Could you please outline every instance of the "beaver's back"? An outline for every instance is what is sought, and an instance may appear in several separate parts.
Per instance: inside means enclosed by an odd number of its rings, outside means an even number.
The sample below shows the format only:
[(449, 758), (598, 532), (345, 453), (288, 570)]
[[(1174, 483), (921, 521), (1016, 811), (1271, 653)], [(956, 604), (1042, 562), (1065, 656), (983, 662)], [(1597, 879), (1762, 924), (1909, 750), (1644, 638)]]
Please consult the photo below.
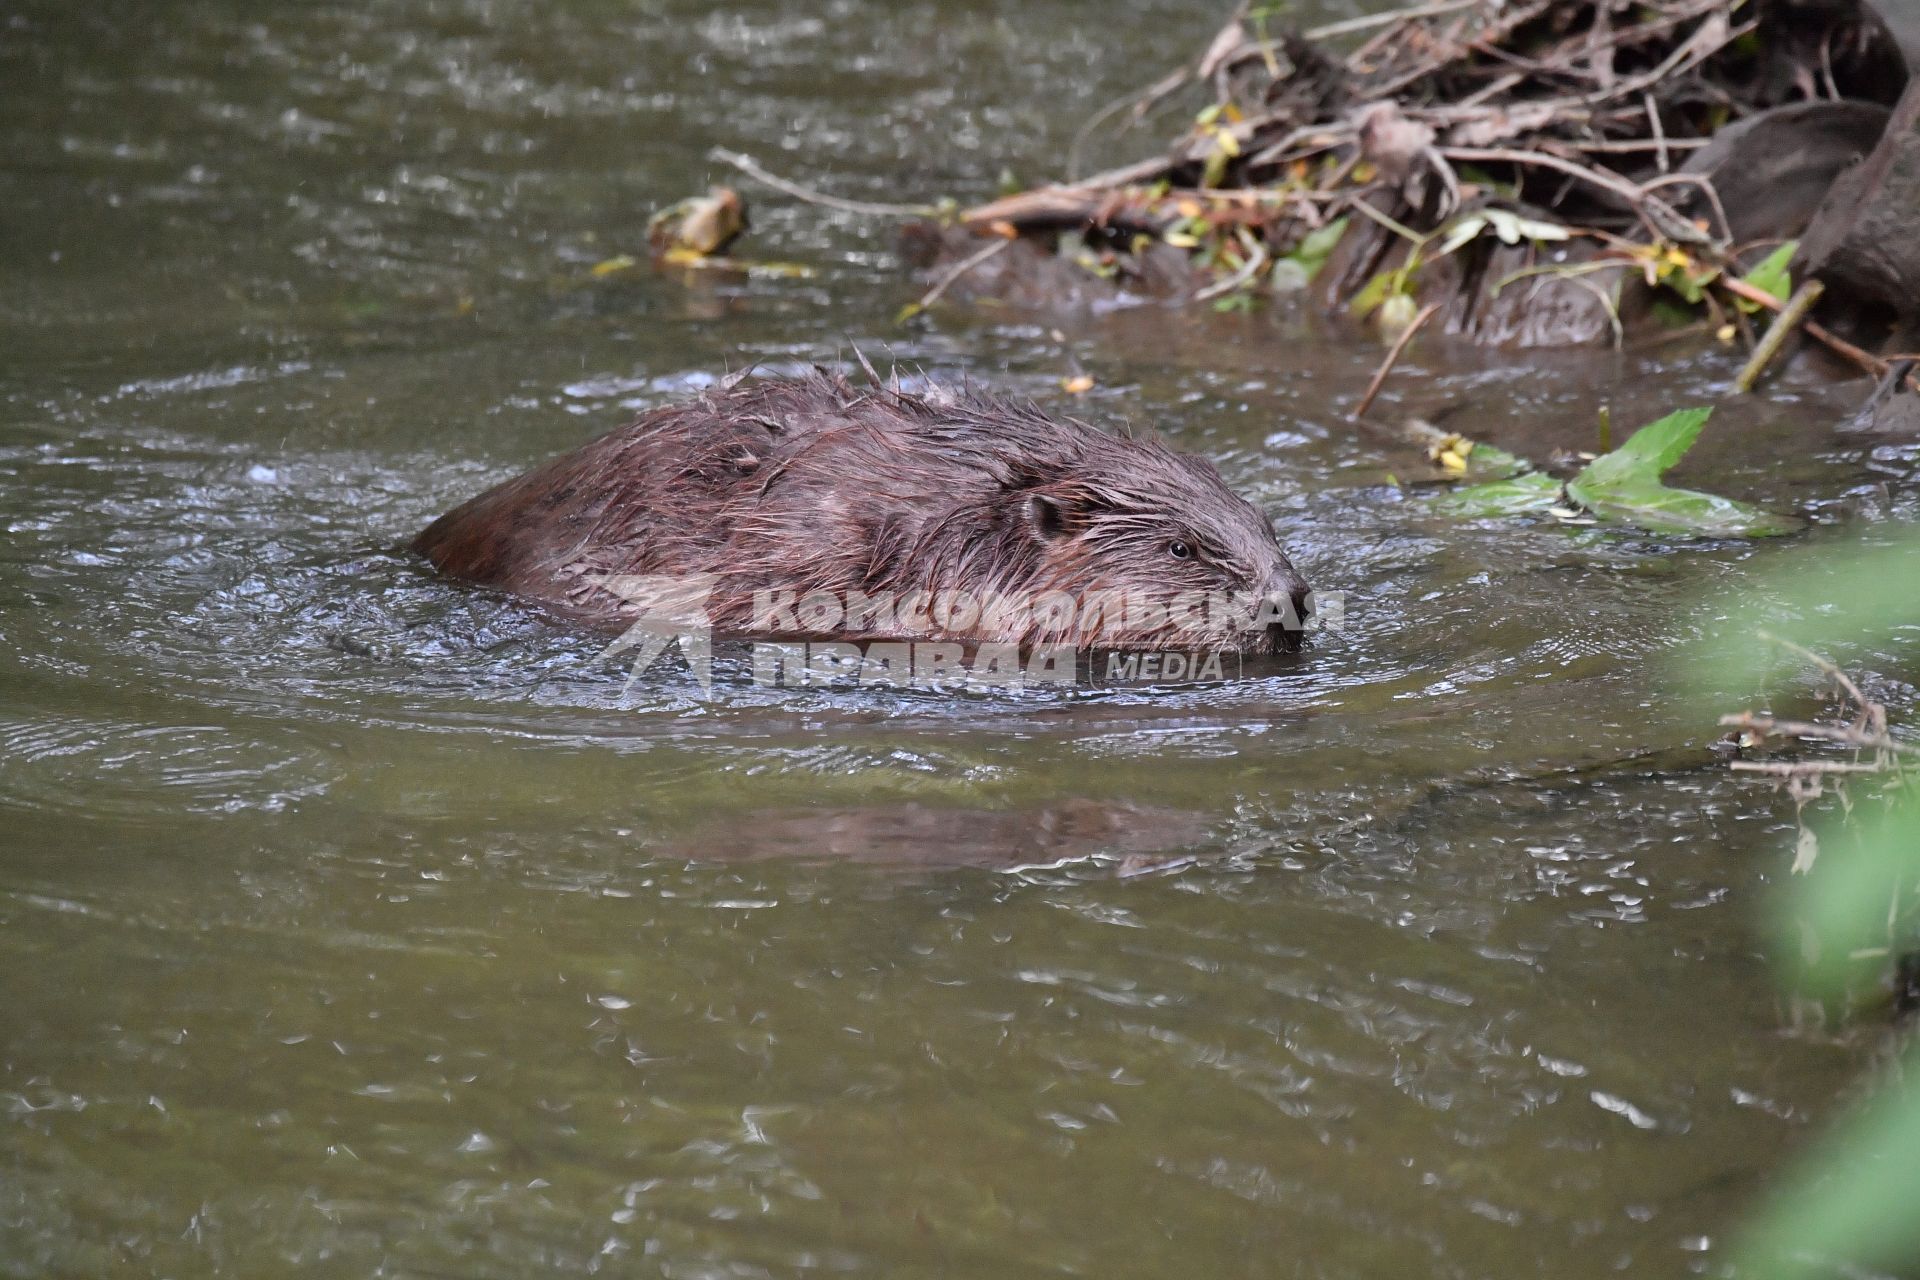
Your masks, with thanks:
[(1032, 407), (967, 394), (929, 398), (854, 388), (841, 378), (819, 375), (714, 390), (686, 405), (662, 409), (465, 503), (433, 522), (413, 544), (444, 573), (530, 597), (586, 621), (615, 622), (623, 601), (596, 585), (602, 575), (722, 574), (738, 596), (757, 587), (799, 582), (851, 591), (891, 580), (931, 525), (978, 508), (1029, 471), (1040, 476), (1069, 464), (1095, 428), (1048, 418)]

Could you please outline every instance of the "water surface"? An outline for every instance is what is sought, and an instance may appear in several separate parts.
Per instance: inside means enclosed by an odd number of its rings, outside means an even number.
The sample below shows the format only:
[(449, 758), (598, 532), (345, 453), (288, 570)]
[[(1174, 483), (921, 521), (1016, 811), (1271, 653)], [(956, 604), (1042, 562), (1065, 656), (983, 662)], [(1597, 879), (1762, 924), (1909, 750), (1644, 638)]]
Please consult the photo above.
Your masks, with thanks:
[[(1710, 712), (1672, 700), (1662, 674), (1701, 596), (1748, 579), (1768, 551), (1509, 522), (1446, 523), (1405, 486), (1420, 458), (1346, 421), (1381, 353), (1366, 338), (1296, 315), (947, 316), (916, 330), (890, 323), (908, 300), (885, 223), (754, 192), (753, 255), (809, 266), (810, 278), (593, 276), (594, 263), (642, 248), (648, 211), (723, 177), (703, 157), (717, 143), (856, 199), (985, 197), (1001, 177), (1055, 172), (1081, 117), (1201, 46), (1221, 6), (1199, 1), (755, 5), (489, 2), (25, 4), (0, 21), (0, 1271), (10, 1275), (771, 1276), (1558, 1275), (1715, 1270), (1737, 1217), (1836, 1104), (1867, 1049), (1781, 1030), (1753, 908), (1784, 863), (1787, 811), (1721, 771)], [(735, 368), (836, 364), (855, 343), (879, 362), (980, 381), (1199, 450), (1269, 511), (1315, 584), (1347, 592), (1347, 626), (1294, 658), (1222, 686), (1003, 695), (773, 690), (657, 672), (631, 687), (599, 646), (500, 599), (435, 580), (401, 548), (446, 505)], [(1495, 354), (1417, 343), (1380, 411), (1432, 413), (1535, 455), (1594, 446), (1598, 405), (1626, 424), (1723, 393), (1738, 357), (1686, 345), (1568, 356)], [(1913, 451), (1835, 434), (1846, 395), (1805, 372), (1718, 417), (1690, 478), (1833, 525), (1912, 508)], [(1058, 381), (1078, 361), (1099, 385), (1072, 405)], [(1874, 687), (1907, 714), (1913, 691), (1886, 679)]]

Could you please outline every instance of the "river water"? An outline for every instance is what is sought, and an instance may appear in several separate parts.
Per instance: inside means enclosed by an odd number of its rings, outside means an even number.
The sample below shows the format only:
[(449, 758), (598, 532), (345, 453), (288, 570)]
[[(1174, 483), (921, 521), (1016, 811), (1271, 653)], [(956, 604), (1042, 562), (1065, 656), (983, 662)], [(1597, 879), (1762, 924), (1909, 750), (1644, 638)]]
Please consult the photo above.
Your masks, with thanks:
[[(1395, 482), (1419, 457), (1346, 421), (1381, 354), (1376, 343), (1280, 308), (1248, 316), (946, 314), (909, 329), (889, 224), (755, 190), (750, 256), (807, 266), (810, 277), (593, 275), (594, 263), (643, 249), (647, 213), (724, 175), (703, 157), (722, 144), (851, 198), (970, 199), (1059, 170), (1078, 120), (1201, 47), (1224, 7), (1212, 1), (774, 4), (385, 0), (375, 4), (28, 0), (0, 12), (0, 1224), (4, 1275), (1322, 1276), (1687, 1274), (1725, 1267), (1729, 1231), (1840, 1102), (1871, 1046), (1782, 1030), (1757, 907), (1786, 864), (1790, 814), (1709, 754), (1714, 709), (1674, 699), (1666, 672), (1700, 599), (1748, 578), (1771, 550), (1507, 521), (1446, 522)], [(977, 380), (1103, 421), (1153, 426), (1270, 510), (1310, 579), (1347, 594), (1347, 625), (1279, 664), (1216, 685), (1014, 694), (763, 689), (724, 671), (711, 696), (664, 668), (634, 682), (583, 638), (497, 598), (435, 580), (401, 548), (448, 504), (739, 367), (842, 362), (854, 343), (880, 363)], [(1534, 455), (1593, 445), (1599, 404), (1624, 425), (1723, 394), (1738, 356), (1694, 344), (1572, 356), (1481, 352), (1433, 338), (1414, 345), (1380, 412), (1429, 412)], [(1689, 477), (1829, 524), (1911, 502), (1912, 452), (1835, 434), (1849, 390), (1796, 371), (1763, 399), (1723, 407)], [(1098, 386), (1070, 406), (1060, 376), (1082, 365)]]

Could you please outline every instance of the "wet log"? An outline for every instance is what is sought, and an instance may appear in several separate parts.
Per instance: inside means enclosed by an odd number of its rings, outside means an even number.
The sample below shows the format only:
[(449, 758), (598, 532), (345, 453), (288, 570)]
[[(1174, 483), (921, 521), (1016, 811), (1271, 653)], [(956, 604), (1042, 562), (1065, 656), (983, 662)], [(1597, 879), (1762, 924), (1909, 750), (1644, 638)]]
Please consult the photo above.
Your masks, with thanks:
[(1819, 277), (1833, 290), (1851, 298), (1882, 305), (1899, 318), (1910, 319), (1920, 313), (1920, 79), (1913, 80), (1897, 104), (1880, 142), (1863, 162), (1839, 176), (1803, 237), (1796, 259), (1796, 269)]

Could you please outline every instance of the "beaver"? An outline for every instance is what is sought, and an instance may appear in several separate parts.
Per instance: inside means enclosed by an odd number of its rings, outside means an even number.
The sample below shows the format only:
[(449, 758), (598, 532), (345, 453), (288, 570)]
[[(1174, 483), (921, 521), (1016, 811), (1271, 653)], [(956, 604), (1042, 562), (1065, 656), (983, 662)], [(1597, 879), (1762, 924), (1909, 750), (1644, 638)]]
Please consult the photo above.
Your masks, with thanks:
[(751, 638), (922, 639), (1144, 650), (1219, 648), (1258, 653), (1292, 648), (1306, 613), (1309, 587), (1280, 547), (1270, 519), (1230, 490), (1211, 463), (1150, 439), (1116, 434), (969, 386), (903, 390), (898, 383), (857, 387), (838, 374), (817, 370), (803, 377), (729, 380), (691, 401), (646, 412), (631, 424), (480, 495), (433, 521), (412, 544), (444, 574), (525, 596), (576, 622), (616, 630), (644, 616), (650, 599), (626, 583), (697, 580), (703, 622), (719, 635)]

